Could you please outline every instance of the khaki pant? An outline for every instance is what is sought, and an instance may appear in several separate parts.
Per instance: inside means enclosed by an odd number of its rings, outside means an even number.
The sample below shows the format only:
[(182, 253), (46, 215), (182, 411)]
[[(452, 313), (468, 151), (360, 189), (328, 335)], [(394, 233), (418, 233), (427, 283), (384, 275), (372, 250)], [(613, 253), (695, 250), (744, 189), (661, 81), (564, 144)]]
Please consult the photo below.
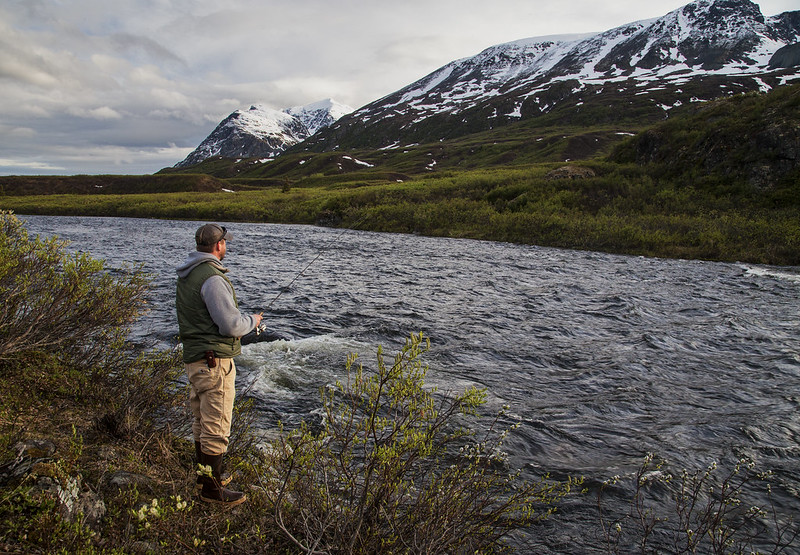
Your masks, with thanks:
[(217, 358), (215, 368), (209, 368), (205, 360), (185, 364), (190, 386), (189, 402), (194, 417), (192, 427), (194, 440), (200, 442), (202, 451), (210, 456), (224, 454), (227, 450), (231, 428), (232, 414), (235, 395), (235, 385), (236, 369), (232, 358)]

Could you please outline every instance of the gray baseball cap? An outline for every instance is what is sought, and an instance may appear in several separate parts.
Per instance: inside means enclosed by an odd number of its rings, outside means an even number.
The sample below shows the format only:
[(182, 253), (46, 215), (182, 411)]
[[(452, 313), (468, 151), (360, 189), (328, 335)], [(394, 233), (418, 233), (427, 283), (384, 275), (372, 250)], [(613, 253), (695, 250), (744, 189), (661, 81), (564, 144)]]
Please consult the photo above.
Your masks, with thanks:
[(227, 241), (233, 240), (233, 235), (223, 226), (216, 224), (206, 224), (197, 229), (195, 236), (197, 246), (211, 246), (223, 239)]

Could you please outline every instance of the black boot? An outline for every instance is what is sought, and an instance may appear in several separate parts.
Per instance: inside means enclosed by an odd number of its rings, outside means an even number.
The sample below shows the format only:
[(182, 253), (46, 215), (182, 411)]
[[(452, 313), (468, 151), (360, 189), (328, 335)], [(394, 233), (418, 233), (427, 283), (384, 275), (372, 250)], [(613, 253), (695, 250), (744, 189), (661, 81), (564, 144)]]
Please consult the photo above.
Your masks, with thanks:
[(200, 494), (200, 499), (206, 502), (221, 504), (228, 506), (234, 506), (242, 503), (246, 501), (246, 495), (242, 493), (227, 489), (222, 483), (221, 474), (223, 455), (210, 455), (200, 451), (200, 464), (211, 468), (211, 476), (200, 476), (202, 487)]
[[(232, 476), (223, 470), (221, 474), (221, 482), (223, 486), (227, 486), (232, 480)], [(202, 465), (201, 460), (201, 443), (195, 440), (196, 459), (197, 463)], [(202, 478), (198, 473), (196, 483), (196, 488), (199, 490), (202, 486)]]

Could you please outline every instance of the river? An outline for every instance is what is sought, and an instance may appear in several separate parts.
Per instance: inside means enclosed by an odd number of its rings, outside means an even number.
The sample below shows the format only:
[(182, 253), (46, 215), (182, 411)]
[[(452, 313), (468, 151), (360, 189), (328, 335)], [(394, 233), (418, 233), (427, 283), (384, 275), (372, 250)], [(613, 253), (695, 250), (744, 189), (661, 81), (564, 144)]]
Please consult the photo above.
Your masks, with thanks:
[[(665, 458), (675, 468), (694, 469), (744, 456), (752, 458), (760, 469), (774, 471), (773, 499), (781, 521), (798, 517), (800, 502), (800, 268), (645, 258), (487, 242), (287, 225), (224, 223), (234, 234), (225, 261), (244, 311), (264, 311), (270, 339), (246, 344), (239, 362), (241, 391), (255, 398), (264, 429), (318, 417), (320, 388), (343, 376), (346, 354), (356, 351), (368, 367), (379, 344), (393, 354), (411, 332), (423, 331), (432, 340), (427, 383), (447, 391), (475, 385), (488, 390), (488, 412), (509, 404), (512, 417), (521, 423), (507, 444), (511, 464), (529, 475), (585, 476), (591, 484), (614, 475), (631, 476), (649, 451)], [(71, 240), (70, 249), (85, 251), (115, 267), (140, 262), (153, 274), (152, 311), (142, 324), (144, 332), (166, 345), (175, 344), (174, 270), (194, 247), (193, 235), (200, 222), (113, 218), (21, 216), (30, 232)], [(594, 496), (573, 500), (531, 539), (525, 549), (540, 553), (601, 553)], [(622, 507), (625, 487), (619, 497), (609, 501)]]

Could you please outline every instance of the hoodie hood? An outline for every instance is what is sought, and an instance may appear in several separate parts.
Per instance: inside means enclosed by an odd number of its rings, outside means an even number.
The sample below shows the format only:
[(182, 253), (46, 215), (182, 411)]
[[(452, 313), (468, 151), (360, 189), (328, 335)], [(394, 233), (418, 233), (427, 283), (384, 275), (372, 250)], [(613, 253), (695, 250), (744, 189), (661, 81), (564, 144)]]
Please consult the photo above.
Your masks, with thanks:
[(219, 259), (212, 254), (196, 251), (191, 253), (185, 262), (176, 269), (179, 278), (186, 278), (194, 268), (203, 263), (209, 262), (216, 266), (221, 272), (226, 272), (229, 270), (224, 267)]

